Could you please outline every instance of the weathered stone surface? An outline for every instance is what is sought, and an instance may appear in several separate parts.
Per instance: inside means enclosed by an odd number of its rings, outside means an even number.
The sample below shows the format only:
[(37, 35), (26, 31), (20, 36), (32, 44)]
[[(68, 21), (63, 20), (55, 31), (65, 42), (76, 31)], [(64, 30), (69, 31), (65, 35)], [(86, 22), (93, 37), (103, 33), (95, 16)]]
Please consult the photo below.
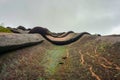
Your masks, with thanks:
[(1, 33), (0, 36), (0, 52), (8, 51), (16, 48), (27, 46), (32, 45), (38, 43), (39, 43), (44, 40), (44, 38), (38, 34), (20, 34), (6, 33)]
[(0, 76), (1, 80), (20, 80), (18, 79), (25, 80), (120, 80), (120, 41), (119, 37), (100, 36), (92, 35), (84, 35), (78, 40), (71, 44), (65, 45), (60, 46), (51, 44), (50, 42), (46, 40), (42, 43), (38, 45), (25, 48), (17, 50), (18, 51), (9, 52), (8, 54), (4, 55), (1, 56), (0, 61)]
[(50, 32), (47, 28), (39, 27), (35, 27), (31, 30), (30, 31), (29, 33), (38, 33), (42, 35), (46, 35), (50, 33)]
[(10, 30), (14, 33), (24, 34), (28, 34), (29, 30), (16, 29), (12, 28)]
[(17, 29), (25, 30), (27, 29), (23, 26), (18, 26)]

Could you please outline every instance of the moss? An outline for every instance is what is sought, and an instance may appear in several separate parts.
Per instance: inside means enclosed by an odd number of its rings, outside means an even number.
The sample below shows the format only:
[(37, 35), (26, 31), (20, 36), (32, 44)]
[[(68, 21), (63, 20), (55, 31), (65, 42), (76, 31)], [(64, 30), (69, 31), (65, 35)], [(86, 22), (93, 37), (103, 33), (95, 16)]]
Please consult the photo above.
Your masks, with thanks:
[(55, 73), (60, 62), (61, 57), (66, 53), (65, 50), (66, 52), (66, 47), (64, 46), (53, 46), (53, 49), (51, 50), (47, 50), (46, 52), (47, 54), (42, 62), (42, 63), (46, 69), (46, 73), (47, 72), (51, 75), (53, 75)]
[(46, 80), (43, 78), (39, 78), (36, 80)]
[(98, 45), (98, 51), (101, 52), (105, 52), (105, 50), (109, 48), (111, 44), (109, 44), (106, 42), (103, 43), (102, 41), (101, 44)]
[(11, 32), (9, 29), (5, 28), (2, 26), (0, 26), (0, 32), (12, 33)]

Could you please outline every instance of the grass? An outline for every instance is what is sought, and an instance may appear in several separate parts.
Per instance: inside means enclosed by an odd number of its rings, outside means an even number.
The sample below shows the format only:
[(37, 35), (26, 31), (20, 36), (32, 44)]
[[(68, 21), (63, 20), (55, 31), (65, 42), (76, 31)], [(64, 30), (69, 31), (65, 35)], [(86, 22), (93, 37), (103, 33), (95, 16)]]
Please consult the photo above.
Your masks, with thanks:
[(5, 28), (2, 26), (0, 26), (0, 32), (12, 33), (9, 29)]

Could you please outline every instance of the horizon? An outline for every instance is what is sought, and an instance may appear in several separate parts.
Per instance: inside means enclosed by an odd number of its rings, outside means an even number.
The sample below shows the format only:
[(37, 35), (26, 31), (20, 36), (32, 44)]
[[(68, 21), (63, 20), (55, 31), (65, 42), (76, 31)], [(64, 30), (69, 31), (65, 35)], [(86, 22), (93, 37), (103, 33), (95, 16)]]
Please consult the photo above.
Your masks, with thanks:
[(4, 23), (4, 26), (8, 27), (8, 26), (16, 28), (17, 27), (20, 25), (21, 25), (27, 28), (32, 28), (36, 26), (39, 26), (47, 28), (51, 31), (54, 32), (65, 32), (69, 31), (82, 32), (86, 31), (87, 32), (100, 34), (104, 35), (109, 34), (120, 34), (119, 30), (120, 30), (120, 8), (120, 1), (118, 0), (110, 0), (112, 1), (106, 0), (100, 0), (102, 1), (97, 0), (93, 0), (89, 1), (85, 0), (62, 0), (61, 1), (57, 0), (33, 0), (35, 1), (29, 0), (1, 0), (0, 3), (0, 12), (1, 10), (0, 17), (0, 23)]

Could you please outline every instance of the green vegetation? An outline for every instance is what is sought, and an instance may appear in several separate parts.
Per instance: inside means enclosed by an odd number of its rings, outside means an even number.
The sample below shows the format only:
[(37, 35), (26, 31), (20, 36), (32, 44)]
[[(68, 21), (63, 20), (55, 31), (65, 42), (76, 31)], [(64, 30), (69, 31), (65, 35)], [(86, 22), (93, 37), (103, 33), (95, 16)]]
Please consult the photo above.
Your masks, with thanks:
[(0, 26), (0, 32), (12, 33), (11, 32), (9, 29), (5, 28), (2, 26)]
[(98, 51), (102, 53), (106, 52), (104, 51), (107, 50), (110, 46), (111, 44), (109, 42), (109, 44), (106, 42), (101, 42), (101, 44), (98, 44)]
[[(49, 50), (47, 50), (47, 53), (42, 62), (42, 65), (44, 62), (44, 67), (46, 68), (46, 72), (47, 72), (52, 75), (56, 72), (56, 68), (57, 68), (61, 58), (66, 52), (66, 47), (64, 46), (53, 46), (53, 49)], [(45, 64), (45, 62), (46, 62), (46, 63)]]
[(46, 80), (43, 78), (39, 78), (36, 80)]
[(97, 37), (98, 36), (94, 36), (90, 35), (92, 36), (85, 36), (80, 39), (72, 44), (60, 46), (54, 45), (49, 42), (46, 40), (42, 43), (38, 45), (26, 48), (11, 52), (5, 54), (1, 56), (0, 61), (0, 80), (79, 80), (120, 80), (120, 58), (119, 54), (120, 48), (120, 42), (112, 42), (110, 43), (107, 39), (106, 42), (103, 38), (105, 37), (101, 37), (99, 41)]

